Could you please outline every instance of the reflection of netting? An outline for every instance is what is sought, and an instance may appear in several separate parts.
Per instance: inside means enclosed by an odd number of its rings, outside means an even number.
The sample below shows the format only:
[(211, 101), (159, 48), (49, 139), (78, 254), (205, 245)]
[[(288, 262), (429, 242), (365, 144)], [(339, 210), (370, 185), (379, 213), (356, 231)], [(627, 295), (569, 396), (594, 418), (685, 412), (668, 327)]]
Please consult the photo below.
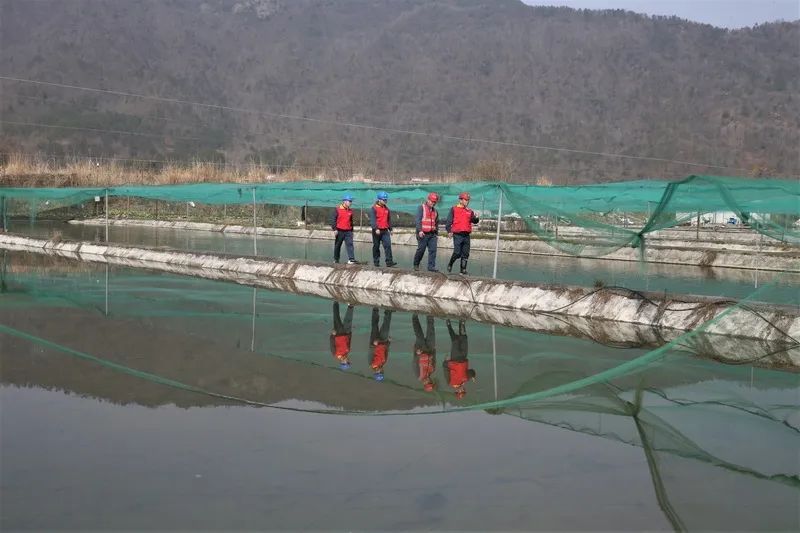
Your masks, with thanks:
[[(737, 509), (754, 507), (753, 498), (762, 499), (764, 504), (775, 507), (776, 499), (790, 501), (800, 483), (800, 473), (792, 459), (800, 429), (792, 424), (790, 418), (797, 407), (796, 402), (782, 405), (764, 393), (758, 403), (733, 396), (716, 381), (701, 381), (701, 386), (673, 390), (645, 387), (645, 383), (657, 378), (654, 371), (642, 373), (635, 390), (624, 390), (612, 384), (594, 384), (577, 393), (508, 408), (502, 412), (526, 419), (641, 447), (645, 453), (657, 499), (666, 517), (676, 530), (697, 529), (754, 529), (769, 521), (789, 529), (797, 515), (791, 506), (772, 515), (772, 520), (764, 521), (752, 516), (726, 516), (727, 528), (708, 521), (707, 505), (699, 505), (698, 499)], [(737, 453), (737, 449), (749, 446), (733, 445), (739, 438), (770, 443), (771, 453)], [(764, 483), (758, 494), (736, 490), (736, 485), (749, 485), (754, 483)], [(706, 490), (697, 490), (697, 479)], [(780, 400), (792, 400), (790, 392)], [(763, 450), (763, 446), (757, 445), (753, 449)]]
[(800, 183), (796, 181), (769, 179), (759, 180), (704, 176), (692, 176), (677, 182), (634, 181), (576, 187), (551, 187), (482, 183), (400, 186), (348, 183), (298, 182), (251, 185), (223, 184), (201, 184), (166, 186), (131, 186), (107, 188), (9, 188), (0, 190), (0, 206), (4, 216), (26, 214), (34, 218), (38, 212), (104, 199), (106, 192), (109, 197), (132, 197), (170, 202), (194, 202), (215, 205), (267, 204), (322, 207), (335, 205), (345, 192), (354, 195), (356, 206), (370, 206), (377, 191), (386, 189), (390, 194), (390, 206), (398, 212), (413, 213), (428, 192), (435, 191), (442, 195), (440, 207), (444, 211), (455, 202), (459, 191), (467, 190), (472, 193), (473, 209), (481, 209), (484, 220), (496, 216), (501, 193), (507, 202), (502, 211), (559, 250), (575, 255), (604, 255), (623, 247), (642, 247), (648, 234), (679, 225), (703, 213), (730, 212), (757, 232), (777, 240), (793, 244), (800, 244), (800, 233), (793, 222), (800, 217)]

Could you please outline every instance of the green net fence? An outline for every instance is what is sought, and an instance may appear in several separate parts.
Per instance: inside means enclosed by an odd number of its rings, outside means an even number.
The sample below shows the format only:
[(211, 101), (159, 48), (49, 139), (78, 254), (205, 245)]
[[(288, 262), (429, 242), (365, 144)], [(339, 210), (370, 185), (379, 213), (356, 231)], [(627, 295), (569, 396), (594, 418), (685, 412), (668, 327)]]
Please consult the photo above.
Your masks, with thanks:
[(711, 176), (691, 176), (676, 182), (632, 181), (572, 187), (533, 186), (480, 182), (437, 184), (389, 185), (373, 183), (300, 182), (253, 184), (200, 184), (165, 186), (130, 186), (103, 188), (0, 188), (0, 205), (4, 227), (9, 228), (9, 217), (27, 216), (33, 221), (42, 212), (110, 198), (130, 198), (177, 203), (199, 203), (211, 205), (270, 205), (323, 207), (336, 205), (345, 193), (353, 195), (355, 206), (369, 207), (380, 190), (390, 194), (390, 206), (397, 212), (414, 213), (427, 194), (433, 191), (441, 195), (440, 210), (444, 216), (461, 191), (470, 191), (473, 201), (471, 207), (479, 211), (484, 220), (512, 220), (562, 252), (585, 256), (602, 256), (624, 247), (644, 248), (648, 234), (694, 221), (731, 218), (761, 234), (791, 245), (800, 244), (800, 180), (748, 179)]

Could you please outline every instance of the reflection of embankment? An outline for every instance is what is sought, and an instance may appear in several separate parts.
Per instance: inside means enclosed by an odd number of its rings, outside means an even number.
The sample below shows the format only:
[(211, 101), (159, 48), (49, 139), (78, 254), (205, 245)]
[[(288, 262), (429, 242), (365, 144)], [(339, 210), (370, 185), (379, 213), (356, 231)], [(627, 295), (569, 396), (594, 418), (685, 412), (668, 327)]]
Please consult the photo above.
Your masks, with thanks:
[(795, 341), (800, 335), (800, 318), (796, 307), (743, 304), (718, 298), (656, 294), (611, 287), (598, 289), (413, 273), (359, 268), (337, 268), (326, 264), (259, 258), (251, 258), (72, 243), (57, 243), (7, 236), (6, 247), (91, 261), (238, 283), (262, 288), (441, 316), (459, 317), (550, 334), (588, 339), (605, 345), (651, 347), (663, 345), (676, 339), (684, 332), (702, 326), (705, 330), (676, 347), (694, 354), (730, 362), (782, 367), (800, 367), (800, 351)]
[[(306, 363), (262, 355), (212, 342), (208, 338), (161, 327), (157, 319), (99, 318), (96, 313), (75, 309), (27, 309), (24, 317), (10, 309), (0, 309), (0, 324), (108, 361), (219, 394), (239, 397), (258, 402), (271, 404), (287, 400), (300, 399), (346, 410), (371, 411), (406, 409), (435, 404), (435, 398), (413, 390), (374, 381), (357, 375)], [(184, 407), (230, 404), (225, 400), (172, 388), (84, 360), (18, 337), (0, 333), (0, 361), (3, 383), (21, 386), (37, 386), (100, 398), (121, 404), (134, 403), (152, 407), (169, 403)]]

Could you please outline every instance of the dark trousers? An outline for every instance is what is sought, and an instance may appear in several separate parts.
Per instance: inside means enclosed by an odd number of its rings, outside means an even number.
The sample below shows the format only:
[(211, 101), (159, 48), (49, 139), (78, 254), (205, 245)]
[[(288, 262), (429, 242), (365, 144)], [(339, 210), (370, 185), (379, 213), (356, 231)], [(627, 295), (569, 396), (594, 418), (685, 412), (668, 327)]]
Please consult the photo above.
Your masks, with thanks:
[(453, 233), (453, 240), (454, 250), (449, 262), (450, 265), (454, 264), (457, 259), (461, 258), (462, 267), (465, 266), (470, 254), (470, 233)]
[(454, 331), (449, 321), (446, 323), (451, 340), (451, 360), (460, 361), (467, 359), (468, 353), (468, 338), (466, 332), (465, 322), (460, 319), (458, 332)]
[(380, 247), (382, 244), (384, 251), (387, 265), (393, 262), (390, 231), (382, 229), (380, 235), (375, 234), (375, 229), (372, 232), (373, 247), (372, 248), (373, 262), (375, 266), (379, 266), (380, 262)]
[(333, 302), (333, 326), (336, 333), (338, 335), (348, 334), (352, 332), (353, 313), (354, 309), (352, 306), (348, 306), (345, 316), (344, 321), (342, 321), (340, 311), (340, 306), (339, 302)]
[(334, 260), (338, 263), (340, 259), (340, 255), (342, 244), (343, 242), (345, 245), (349, 260), (355, 261), (353, 239), (353, 230), (337, 230), (334, 245)]
[(420, 350), (427, 353), (435, 354), (435, 335), (434, 320), (432, 316), (427, 316), (426, 321), (427, 321), (426, 328), (424, 333), (418, 316), (415, 313), (412, 317), (412, 325), (415, 335), (415, 351)]
[(428, 255), (428, 269), (430, 270), (435, 269), (436, 256), (437, 252), (437, 234), (432, 232), (430, 233), (425, 233), (421, 239), (417, 234), (418, 246), (414, 258), (413, 263), (416, 268), (419, 265), (427, 247)]
[(392, 311), (388, 310), (384, 310), (384, 316), (382, 325), (379, 326), (380, 321), (379, 308), (373, 308), (371, 319), (370, 347), (376, 341), (388, 341), (389, 339), (390, 327)]

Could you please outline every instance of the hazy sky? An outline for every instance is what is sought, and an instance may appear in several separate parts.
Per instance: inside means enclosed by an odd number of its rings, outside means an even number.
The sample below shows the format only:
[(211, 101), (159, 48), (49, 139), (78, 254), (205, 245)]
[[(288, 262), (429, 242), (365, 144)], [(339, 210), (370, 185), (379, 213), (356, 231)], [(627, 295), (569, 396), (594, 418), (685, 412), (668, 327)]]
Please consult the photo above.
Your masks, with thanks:
[(553, 5), (592, 9), (623, 9), (651, 15), (674, 15), (691, 20), (728, 28), (739, 28), (765, 22), (780, 20), (792, 21), (800, 18), (800, 0), (523, 0), (526, 4), (537, 5)]

